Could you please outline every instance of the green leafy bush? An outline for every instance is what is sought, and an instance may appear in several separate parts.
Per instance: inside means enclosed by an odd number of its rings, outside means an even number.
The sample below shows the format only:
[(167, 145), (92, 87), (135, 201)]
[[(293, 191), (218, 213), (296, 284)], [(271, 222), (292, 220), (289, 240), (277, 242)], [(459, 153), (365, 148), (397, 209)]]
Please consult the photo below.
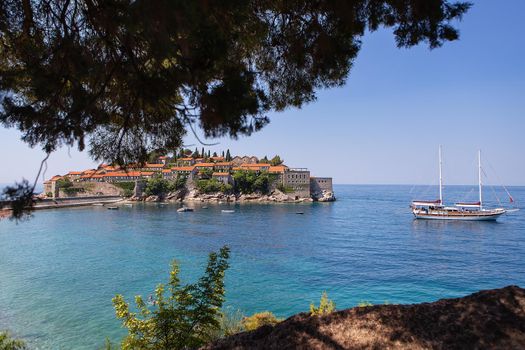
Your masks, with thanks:
[(233, 177), (235, 181), (235, 187), (236, 191), (248, 194), (250, 193), (259, 192), (265, 194), (269, 192), (271, 182), (274, 181), (274, 177), (267, 172), (261, 172), (259, 173), (251, 171), (246, 171), (243, 170), (234, 172)]
[(214, 331), (210, 333), (211, 341), (230, 336), (241, 332), (245, 330), (243, 323), (244, 316), (242, 312), (239, 310), (232, 311), (231, 309), (227, 309), (222, 311), (218, 319), (219, 323), (219, 328)]
[(364, 307), (373, 306), (373, 304), (368, 301), (364, 300), (363, 300), (358, 303), (358, 307)]
[(283, 185), (284, 184), (279, 184), (277, 187), (278, 190), (284, 193), (290, 193), (294, 192), (294, 189), (292, 187)]
[(210, 193), (219, 192), (221, 189), (221, 183), (218, 181), (214, 179), (200, 179), (202, 180), (198, 180), (196, 185), (199, 192), (204, 193)]
[(335, 303), (332, 300), (328, 299), (327, 293), (323, 291), (320, 301), (319, 307), (316, 307), (312, 302), (310, 305), (310, 313), (313, 315), (319, 315), (319, 316), (331, 313), (331, 312), (335, 311), (336, 307)]
[(69, 188), (73, 186), (73, 184), (69, 178), (65, 177), (66, 178), (62, 178), (56, 181), (56, 186), (60, 189), (64, 189)]
[(214, 170), (205, 168), (200, 170), (199, 171), (199, 175), (204, 179), (211, 179), (213, 172), (213, 171)]
[(282, 321), (276, 317), (272, 312), (266, 311), (265, 312), (261, 312), (245, 318), (244, 317), (243, 322), (244, 328), (248, 331), (254, 330), (264, 325), (270, 325), (272, 326)]
[(179, 267), (175, 260), (172, 264), (168, 285), (159, 284), (152, 299), (152, 306), (148, 306), (141, 296), (136, 296), (135, 301), (138, 313), (132, 312), (122, 295), (117, 295), (112, 299), (118, 319), (122, 320), (123, 327), (128, 329), (128, 335), (122, 340), (122, 349), (190, 349), (197, 348), (209, 342), (220, 327), (221, 308), (223, 304), (225, 291), (224, 284), (225, 271), (229, 266), (229, 248), (225, 246), (217, 253), (210, 253), (204, 276), (195, 284), (182, 285), (179, 276)]
[(82, 187), (67, 187), (63, 188), (60, 188), (69, 196), (74, 195), (81, 192), (83, 192), (86, 190)]
[(130, 197), (133, 195), (135, 186), (135, 182), (115, 182), (114, 185), (122, 189), (123, 191), (122, 195), (126, 197)]
[(162, 196), (166, 194), (175, 189), (175, 184), (168, 181), (159, 176), (155, 177), (148, 179), (144, 192), (148, 196), (154, 195), (158, 196)]
[(226, 184), (222, 183), (221, 186), (221, 192), (226, 193), (231, 193), (233, 190), (233, 186), (230, 184)]
[(27, 348), (24, 341), (16, 339), (13, 339), (9, 333), (10, 332), (4, 331), (0, 331), (0, 350), (20, 350), (27, 349)]
[(232, 192), (233, 188), (234, 187), (230, 184), (225, 184), (215, 179), (200, 179), (202, 180), (198, 180), (196, 185), (199, 192), (204, 193), (215, 193), (217, 192), (228, 193)]
[(187, 182), (187, 176), (185, 175), (178, 175), (175, 181), (175, 189), (178, 190), (184, 188)]

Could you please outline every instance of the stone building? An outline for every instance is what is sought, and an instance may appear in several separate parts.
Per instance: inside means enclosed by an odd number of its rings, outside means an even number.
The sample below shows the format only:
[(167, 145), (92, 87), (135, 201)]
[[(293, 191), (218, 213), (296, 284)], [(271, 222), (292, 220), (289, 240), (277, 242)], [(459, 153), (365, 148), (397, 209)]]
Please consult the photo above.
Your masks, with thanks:
[(305, 168), (288, 168), (282, 175), (282, 184), (284, 187), (294, 191), (289, 195), (299, 198), (310, 198), (310, 171)]
[(194, 166), (178, 166), (180, 167), (175, 167), (171, 168), (172, 172), (174, 173), (174, 177), (181, 175), (181, 176), (185, 176), (189, 179), (193, 179), (197, 173), (197, 168)]
[(258, 158), (254, 156), (245, 156), (241, 157), (239, 156), (235, 156), (231, 161), (232, 165), (235, 166), (240, 166), (243, 164), (255, 164), (258, 162)]
[(240, 167), (242, 170), (259, 172), (268, 171), (270, 170), (271, 164), (263, 163), (258, 163), (254, 164), (250, 163), (244, 163), (246, 164), (241, 164)]
[(178, 158), (176, 162), (177, 166), (178, 167), (182, 167), (191, 166), (195, 164), (195, 162), (194, 158), (190, 157), (184, 157), (182, 158)]
[(233, 179), (230, 173), (226, 172), (215, 172), (212, 174), (212, 178), (224, 184), (231, 184), (233, 183)]
[(232, 163), (230, 162), (218, 162), (214, 164), (214, 170), (216, 170), (218, 172), (230, 172), (232, 169)]
[(324, 191), (333, 192), (333, 188), (332, 179), (331, 177), (310, 177), (310, 190), (312, 194), (315, 193), (321, 193)]

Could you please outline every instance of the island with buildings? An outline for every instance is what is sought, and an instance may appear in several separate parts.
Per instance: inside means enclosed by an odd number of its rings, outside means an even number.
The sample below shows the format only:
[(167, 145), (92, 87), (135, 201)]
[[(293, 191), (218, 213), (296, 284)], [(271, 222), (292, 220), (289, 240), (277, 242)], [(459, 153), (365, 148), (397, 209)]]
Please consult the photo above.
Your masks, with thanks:
[(44, 190), (40, 198), (57, 200), (125, 197), (130, 200), (141, 201), (212, 201), (235, 202), (253, 201), (270, 202), (326, 202), (335, 201), (331, 177), (312, 177), (308, 168), (293, 168), (285, 165), (278, 155), (269, 160), (265, 157), (261, 159), (254, 156), (231, 156), (229, 150), (220, 156), (216, 153), (181, 150), (178, 154), (172, 156), (153, 153), (145, 164), (132, 164), (125, 166), (102, 164), (95, 169), (71, 171), (63, 175), (56, 175), (44, 182)]

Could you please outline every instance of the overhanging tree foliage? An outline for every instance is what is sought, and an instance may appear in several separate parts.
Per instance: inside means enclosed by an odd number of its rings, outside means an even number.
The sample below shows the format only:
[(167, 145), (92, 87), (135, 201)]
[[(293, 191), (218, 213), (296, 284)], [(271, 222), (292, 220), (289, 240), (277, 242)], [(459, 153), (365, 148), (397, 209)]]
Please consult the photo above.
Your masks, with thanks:
[(458, 38), (458, 31), (451, 25), (469, 9), (469, 3), (443, 0), (355, 0), (351, 1), (303, 0), (194, 1), (166, 0), (2, 0), (0, 7), (0, 124), (20, 130), (24, 141), (49, 153), (64, 145), (85, 149), (87, 145), (93, 158), (121, 164), (146, 161), (150, 151), (161, 149), (171, 152), (181, 146), (186, 130), (198, 124), (207, 136), (248, 135), (268, 124), (267, 112), (300, 106), (314, 100), (318, 89), (343, 85), (360, 48), (365, 30), (373, 31), (382, 26), (392, 28), (398, 47), (409, 47), (425, 41), (431, 49)]

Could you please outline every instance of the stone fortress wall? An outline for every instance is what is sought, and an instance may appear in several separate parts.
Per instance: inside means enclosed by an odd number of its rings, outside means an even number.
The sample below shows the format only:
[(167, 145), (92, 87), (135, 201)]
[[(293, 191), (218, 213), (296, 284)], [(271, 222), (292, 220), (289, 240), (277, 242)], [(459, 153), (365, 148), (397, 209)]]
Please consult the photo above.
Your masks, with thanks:
[(307, 169), (301, 168), (291, 168), (284, 173), (282, 177), (284, 186), (293, 190), (293, 193), (290, 193), (290, 195), (298, 198), (310, 198), (310, 173)]
[(334, 192), (333, 191), (332, 177), (310, 177), (310, 189), (311, 193), (316, 193), (324, 191)]

